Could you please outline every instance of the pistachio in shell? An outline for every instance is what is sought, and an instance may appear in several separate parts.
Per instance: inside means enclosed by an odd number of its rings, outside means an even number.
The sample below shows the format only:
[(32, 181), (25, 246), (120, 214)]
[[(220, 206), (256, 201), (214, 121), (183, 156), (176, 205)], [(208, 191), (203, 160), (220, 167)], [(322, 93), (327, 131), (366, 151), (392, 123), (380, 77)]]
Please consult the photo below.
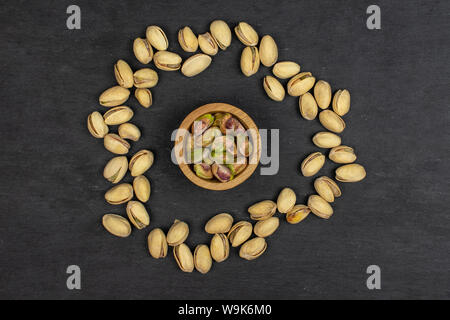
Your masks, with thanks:
[(351, 99), (350, 94), (348, 90), (344, 89), (345, 90), (338, 90), (335, 94), (333, 98), (332, 107), (334, 112), (340, 116), (343, 116), (349, 112)]
[(159, 228), (154, 228), (149, 234), (147, 239), (148, 247), (149, 252), (152, 257), (156, 259), (164, 258), (167, 256), (168, 248), (166, 237), (163, 231)]
[(286, 221), (291, 224), (296, 224), (300, 222), (306, 218), (311, 211), (308, 206), (302, 205), (295, 205), (291, 210), (286, 213)]
[(214, 20), (210, 25), (210, 32), (217, 44), (221, 50), (225, 50), (229, 47), (231, 43), (232, 37), (231, 31), (227, 23), (222, 20)]
[(309, 120), (314, 120), (316, 117), (318, 113), (318, 107), (316, 101), (312, 95), (308, 92), (306, 92), (306, 93), (300, 96), (299, 99), (299, 109), (301, 114), (304, 119)]
[(279, 218), (277, 217), (272, 217), (265, 220), (258, 221), (255, 225), (254, 228), (254, 233), (259, 237), (265, 238), (271, 235), (276, 231), (279, 226)]
[(108, 135), (109, 129), (109, 128), (106, 124), (102, 115), (97, 111), (91, 113), (88, 117), (87, 122), (87, 126), (89, 131), (93, 137), (98, 138), (104, 138), (107, 133)]
[(330, 131), (337, 133), (341, 133), (345, 128), (346, 126), (345, 122), (339, 115), (334, 112), (330, 110), (324, 110), (320, 112), (319, 117), (320, 122), (324, 127)]
[(204, 244), (200, 244), (202, 245), (197, 245), (194, 252), (194, 257), (193, 255), (195, 269), (199, 272), (203, 274), (205, 274), (209, 272), (212, 266), (212, 259), (209, 247)]
[(169, 246), (176, 246), (183, 243), (187, 238), (189, 234), (189, 226), (184, 222), (179, 220), (175, 220), (174, 223), (169, 230), (167, 234), (167, 242)]
[(112, 133), (105, 135), (104, 140), (104, 147), (109, 151), (115, 154), (121, 154), (119, 155), (127, 154), (131, 146), (130, 145), (127, 141), (116, 134), (110, 134)]
[(333, 162), (343, 164), (347, 164), (356, 161), (357, 157), (355, 153), (353, 148), (344, 145), (340, 145), (331, 149), (329, 153), (329, 157)]
[(211, 166), (205, 163), (197, 163), (199, 164), (194, 164), (194, 170), (197, 176), (203, 179), (209, 179), (207, 180), (213, 179), (214, 175), (213, 175)]
[(146, 227), (150, 224), (150, 218), (148, 213), (146, 209), (142, 203), (138, 201), (129, 201), (126, 208), (127, 215), (131, 223), (138, 229), (142, 229)]
[(314, 87), (314, 96), (318, 106), (322, 109), (327, 109), (330, 104), (332, 96), (331, 87), (329, 83), (323, 80), (318, 80)]
[(271, 76), (265, 76), (263, 80), (263, 87), (265, 91), (269, 97), (270, 98), (275, 101), (283, 101), (285, 97), (285, 90), (281, 83), (275, 78)]
[(219, 263), (224, 261), (228, 258), (229, 254), (229, 243), (228, 239), (225, 234), (215, 234), (211, 240), (210, 246), (210, 250), (212, 258), (217, 262), (219, 262)]
[(177, 264), (182, 271), (190, 273), (194, 270), (194, 261), (192, 253), (190, 249), (186, 244), (182, 243), (180, 244), (175, 246), (173, 250), (173, 254)]
[(127, 219), (119, 215), (113, 214), (105, 214), (102, 219), (102, 223), (104, 227), (107, 231), (115, 236), (124, 238), (129, 236), (131, 232), (131, 228), (130, 224)]
[(336, 169), (336, 180), (340, 181), (341, 182), (358, 182), (362, 180), (366, 177), (366, 173), (365, 169), (362, 165), (353, 163), (354, 164), (350, 164), (344, 165)]
[(267, 67), (270, 67), (275, 64), (278, 58), (278, 48), (276, 43), (274, 39), (269, 35), (266, 35), (262, 37), (259, 48), (260, 58), (262, 64)]
[(202, 52), (208, 55), (213, 56), (217, 54), (219, 49), (218, 45), (215, 40), (209, 32), (205, 32), (207, 33), (201, 34), (198, 36), (198, 40), (199, 46)]
[(258, 237), (257, 237), (250, 240), (249, 240), (242, 245), (239, 252), (240, 257), (247, 260), (253, 260), (259, 257), (265, 252), (267, 248), (267, 244), (264, 238)]
[(122, 183), (108, 190), (105, 194), (105, 199), (109, 204), (116, 205), (122, 204), (127, 202), (133, 198), (133, 188), (130, 184), (126, 183)]
[(246, 221), (242, 221), (235, 223), (231, 228), (228, 234), (228, 238), (232, 246), (233, 247), (237, 247), (249, 239), (252, 233), (253, 229), (253, 227), (251, 223)]
[(179, 30), (178, 35), (178, 40), (180, 45), (184, 51), (189, 52), (196, 52), (198, 48), (198, 40), (194, 33), (190, 27), (187, 26)]
[(115, 157), (108, 161), (108, 162), (104, 168), (103, 173), (104, 178), (111, 182), (115, 184), (121, 181), (123, 177), (124, 177), (128, 170), (128, 161), (126, 157), (124, 156), (117, 156), (119, 157)]
[(282, 213), (286, 213), (295, 205), (296, 201), (296, 195), (294, 191), (290, 188), (283, 188), (278, 197), (277, 202), (277, 207), (279, 212)]
[(287, 79), (292, 77), (299, 73), (301, 68), (300, 65), (294, 62), (290, 61), (280, 61), (282, 62), (277, 62), (274, 66), (272, 70), (273, 74), (278, 78), (283, 79)]
[(306, 177), (309, 177), (315, 175), (323, 166), (325, 162), (325, 156), (320, 152), (314, 152), (305, 158), (301, 164), (301, 170), (302, 174)]
[(256, 74), (259, 69), (260, 63), (260, 59), (258, 50), (256, 47), (252, 47), (248, 46), (249, 47), (244, 48), (242, 52), (241, 57), (240, 64), (242, 73), (246, 76), (249, 77), (255, 74)]
[(319, 132), (314, 135), (312, 139), (313, 143), (317, 146), (321, 148), (332, 148), (341, 145), (341, 138), (337, 135), (331, 132), (327, 132), (323, 131), (324, 132)]
[(118, 132), (120, 137), (124, 139), (132, 140), (133, 141), (137, 141), (139, 140), (141, 136), (141, 132), (137, 126), (131, 123), (122, 123), (118, 128)]
[(233, 218), (230, 214), (226, 213), (222, 213), (213, 217), (206, 223), (205, 227), (205, 231), (210, 234), (225, 233), (229, 231), (231, 227), (233, 222)]
[(289, 95), (294, 96), (300, 96), (306, 93), (307, 92), (314, 86), (315, 82), (315, 78), (316, 77), (312, 76), (311, 72), (301, 72), (290, 79), (287, 85), (287, 90)]
[(153, 25), (146, 28), (146, 37), (149, 43), (156, 49), (160, 51), (166, 50), (168, 47), (168, 40), (166, 35), (162, 29), (158, 26)]
[(134, 193), (137, 199), (142, 202), (145, 203), (148, 201), (151, 193), (151, 187), (150, 182), (144, 175), (140, 175), (136, 177), (135, 177), (133, 181), (133, 187)]
[(152, 61), (153, 55), (153, 50), (150, 44), (147, 39), (137, 38), (136, 38), (133, 43), (133, 51), (138, 61), (143, 64), (147, 64)]
[(239, 23), (235, 28), (234, 30), (238, 38), (244, 45), (249, 46), (254, 46), (258, 45), (259, 37), (257, 33), (252, 26), (245, 22), (239, 22)]
[(129, 169), (132, 176), (135, 177), (141, 175), (147, 171), (153, 164), (154, 160), (154, 156), (152, 151), (147, 150), (139, 150), (130, 160), (129, 165)]
[(120, 59), (115, 63), (114, 68), (114, 72), (117, 83), (122, 87), (127, 88), (131, 88), (133, 85), (133, 73), (131, 68), (128, 63), (123, 60)]
[(273, 216), (276, 212), (277, 208), (277, 204), (274, 202), (270, 200), (265, 200), (260, 202), (256, 203), (248, 208), (248, 211), (252, 220), (264, 220), (269, 218)]
[(322, 177), (317, 178), (314, 183), (314, 187), (316, 191), (322, 198), (328, 202), (334, 202), (335, 197), (340, 197), (341, 195), (341, 191), (338, 185), (333, 180), (326, 176), (322, 176)]
[(329, 219), (333, 213), (333, 209), (329, 203), (324, 199), (321, 197), (317, 195), (311, 195), (308, 199), (308, 206), (310, 209), (315, 215), (325, 219)]

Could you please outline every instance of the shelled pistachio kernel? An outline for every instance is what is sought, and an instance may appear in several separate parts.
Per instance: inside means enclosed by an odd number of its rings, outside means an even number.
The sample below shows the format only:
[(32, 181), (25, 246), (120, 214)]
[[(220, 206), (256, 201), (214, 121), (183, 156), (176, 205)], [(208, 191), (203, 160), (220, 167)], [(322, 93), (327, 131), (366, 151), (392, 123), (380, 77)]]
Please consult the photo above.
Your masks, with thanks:
[(233, 221), (233, 217), (230, 214), (226, 213), (222, 213), (213, 217), (206, 223), (205, 227), (205, 231), (210, 234), (223, 233), (227, 233), (230, 229), (232, 225)]
[(348, 164), (340, 167), (336, 169), (336, 180), (337, 180), (341, 182), (357, 182), (362, 180), (366, 177), (366, 173), (365, 169), (362, 165), (358, 164)]
[(319, 120), (322, 125), (328, 130), (336, 133), (340, 133), (345, 129), (346, 125), (344, 121), (339, 115), (334, 112), (330, 110), (324, 110), (320, 112), (319, 116)]
[(267, 244), (264, 238), (258, 237), (250, 240), (249, 240), (242, 245), (239, 252), (240, 257), (247, 260), (253, 260), (259, 257), (265, 252), (267, 248)]
[(175, 71), (180, 69), (182, 60), (181, 56), (175, 53), (167, 51), (159, 51), (154, 54), (153, 60), (156, 67), (161, 70), (168, 71)]
[(196, 52), (198, 48), (198, 40), (191, 28), (187, 26), (186, 26), (178, 31), (178, 40), (181, 47), (185, 52)]
[(348, 146), (343, 145), (339, 145), (339, 146), (332, 148), (329, 153), (329, 159), (336, 163), (345, 164), (351, 163), (355, 161), (356, 161), (357, 157), (354, 151), (354, 149)]
[(275, 64), (278, 58), (278, 48), (276, 43), (274, 39), (269, 35), (265, 35), (261, 40), (259, 48), (260, 59), (262, 64), (267, 67), (270, 67)]
[(108, 110), (103, 116), (104, 120), (107, 125), (119, 125), (129, 121), (133, 117), (134, 113), (132, 109), (127, 106), (117, 106), (119, 107), (114, 107)]
[(254, 228), (254, 233), (259, 237), (265, 238), (271, 235), (276, 231), (279, 226), (279, 218), (277, 217), (272, 217), (265, 220), (258, 221), (255, 225)]
[(224, 261), (228, 258), (229, 254), (229, 243), (228, 239), (225, 234), (215, 234), (211, 240), (210, 246), (210, 250), (212, 258), (217, 262), (219, 262), (219, 263)]
[(160, 51), (166, 50), (168, 47), (168, 40), (166, 35), (162, 29), (158, 26), (151, 26), (147, 27), (146, 32), (146, 37), (150, 44), (156, 49)]
[(137, 70), (133, 75), (134, 86), (137, 88), (151, 88), (157, 85), (159, 78), (157, 72), (150, 68), (142, 68), (144, 69)]
[(133, 72), (131, 68), (128, 63), (123, 60), (119, 60), (115, 63), (114, 68), (114, 72), (116, 80), (119, 85), (120, 86), (126, 88), (131, 88), (133, 85)]
[(308, 206), (310, 209), (315, 215), (325, 219), (329, 219), (333, 213), (333, 209), (329, 203), (324, 199), (321, 197), (317, 195), (311, 195), (308, 199)]
[(344, 89), (345, 90), (338, 90), (335, 94), (333, 98), (332, 107), (334, 112), (340, 116), (343, 116), (349, 112), (351, 99), (350, 94), (348, 90)]
[(199, 46), (202, 52), (211, 56), (217, 55), (218, 51), (218, 45), (212, 36), (209, 32), (205, 32), (207, 33), (201, 34), (198, 36), (198, 40)]
[(212, 266), (212, 259), (209, 247), (207, 245), (201, 244), (196, 247), (194, 251), (194, 257), (193, 255), (195, 269), (200, 272), (200, 273), (205, 274), (209, 272)]
[(302, 205), (295, 205), (291, 210), (286, 213), (286, 219), (288, 223), (292, 224), (296, 224), (300, 222), (306, 218), (311, 211), (308, 206)]
[(109, 107), (117, 106), (122, 104), (128, 100), (130, 93), (130, 91), (126, 88), (124, 88), (120, 86), (115, 86), (106, 90), (100, 95), (99, 100), (100, 105), (104, 106)]
[(108, 190), (105, 194), (105, 199), (109, 204), (116, 205), (122, 204), (127, 202), (133, 198), (133, 189), (131, 185), (127, 183), (122, 183)]
[(107, 134), (104, 138), (104, 147), (109, 151), (115, 154), (121, 154), (119, 155), (127, 154), (130, 148), (130, 144), (125, 140), (116, 134)]
[(153, 50), (150, 44), (147, 39), (137, 38), (136, 38), (133, 43), (133, 51), (136, 58), (140, 63), (144, 64), (148, 64), (152, 60), (153, 56)]
[(165, 258), (167, 255), (168, 247), (165, 234), (164, 233), (160, 228), (154, 228), (149, 234), (147, 239), (148, 249), (151, 256), (156, 259)]
[(194, 261), (192, 253), (190, 249), (186, 244), (182, 243), (181, 244), (174, 246), (173, 252), (174, 256), (175, 259), (179, 267), (183, 272), (187, 272), (189, 273), (193, 271), (194, 269)]
[(300, 72), (300, 65), (294, 62), (290, 61), (282, 61), (275, 64), (272, 70), (273, 74), (278, 78), (282, 79), (286, 79), (290, 78), (294, 76)]
[(322, 109), (327, 109), (330, 104), (332, 96), (331, 87), (329, 83), (323, 80), (320, 80), (315, 84), (314, 89), (314, 96), (318, 106)]
[(302, 174), (306, 177), (309, 177), (315, 175), (323, 166), (325, 162), (325, 156), (320, 152), (315, 152), (306, 157), (301, 164), (301, 170)]
[(142, 150), (138, 152), (130, 159), (129, 165), (129, 169), (132, 176), (135, 177), (141, 175), (147, 171), (153, 164), (154, 160), (154, 156), (152, 152), (148, 150)]
[(150, 89), (146, 88), (139, 88), (135, 90), (135, 96), (141, 106), (145, 108), (148, 108), (152, 105), (153, 101), (152, 93), (151, 93)]
[(103, 116), (98, 112), (96, 111), (91, 113), (88, 117), (87, 122), (87, 126), (89, 131), (93, 137), (98, 138), (104, 138), (105, 135), (109, 133), (109, 129), (108, 127), (104, 121)]
[(221, 50), (225, 50), (230, 46), (232, 38), (231, 31), (227, 23), (221, 20), (214, 20), (210, 25), (210, 32), (213, 37)]
[(320, 196), (325, 200), (328, 202), (334, 202), (335, 197), (340, 197), (341, 195), (341, 191), (338, 185), (333, 180), (326, 176), (322, 176), (322, 177), (317, 178), (314, 183), (314, 187), (319, 196)]
[(287, 85), (287, 90), (289, 95), (294, 96), (300, 96), (306, 93), (307, 92), (314, 86), (315, 82), (315, 77), (309, 72), (301, 72), (290, 79)]
[(104, 178), (114, 184), (120, 182), (127, 172), (128, 168), (128, 161), (126, 157), (124, 156), (117, 156), (119, 157), (115, 157), (108, 161), (108, 162), (104, 168), (103, 173)]
[(260, 64), (260, 60), (258, 50), (256, 47), (252, 47), (248, 46), (248, 47), (244, 48), (241, 55), (240, 66), (241, 66), (241, 70), (245, 76), (249, 77), (256, 73), (258, 71)]
[(316, 101), (312, 95), (308, 92), (306, 92), (306, 93), (300, 96), (299, 99), (299, 109), (301, 114), (304, 119), (309, 120), (314, 120), (316, 117), (318, 113), (318, 107)]
[(318, 132), (313, 136), (312, 140), (315, 145), (321, 148), (331, 148), (339, 146), (341, 143), (341, 138), (337, 135), (331, 132)]
[(122, 124), (118, 127), (118, 132), (120, 137), (124, 139), (126, 139), (134, 141), (138, 141), (141, 137), (141, 133), (138, 127), (135, 125), (131, 123), (127, 122)]
[(184, 62), (181, 68), (181, 72), (186, 76), (188, 77), (192, 77), (197, 75), (207, 69), (211, 63), (212, 59), (209, 55), (205, 54), (197, 54), (195, 55), (190, 57), (186, 60)]
[(232, 247), (236, 247), (239, 246), (250, 238), (251, 235), (253, 230), (253, 227), (251, 223), (246, 221), (240, 221), (233, 225), (230, 230), (228, 234), (228, 238)]
[(149, 181), (145, 176), (142, 175), (136, 176), (133, 181), (133, 185), (134, 193), (137, 199), (142, 202), (145, 203), (148, 201), (151, 193), (151, 186)]
[(167, 242), (169, 246), (176, 246), (183, 243), (187, 238), (189, 234), (189, 229), (188, 224), (184, 222), (176, 219), (173, 224), (169, 230), (167, 234)]
[(263, 80), (263, 87), (265, 91), (269, 97), (270, 98), (275, 101), (283, 101), (285, 97), (285, 90), (281, 83), (275, 78), (271, 76), (265, 76)]
[(265, 200), (254, 204), (247, 209), (250, 214), (251, 219), (256, 220), (264, 220), (269, 218), (274, 215), (277, 209), (277, 204), (274, 202), (270, 200)]
[(113, 214), (105, 214), (102, 219), (102, 223), (104, 227), (107, 231), (115, 236), (124, 238), (129, 236), (131, 232), (131, 228), (130, 224), (127, 219), (119, 215)]
[(234, 30), (238, 38), (244, 45), (249, 46), (254, 46), (258, 45), (259, 37), (257, 33), (252, 26), (245, 22), (239, 22), (239, 23), (235, 28)]
[(280, 193), (277, 199), (277, 207), (279, 212), (282, 213), (286, 213), (295, 205), (296, 201), (296, 195), (294, 191), (290, 188), (284, 188)]
[(131, 223), (138, 229), (142, 229), (146, 227), (150, 224), (150, 218), (148, 213), (146, 209), (142, 203), (138, 201), (129, 201), (126, 208), (127, 215)]

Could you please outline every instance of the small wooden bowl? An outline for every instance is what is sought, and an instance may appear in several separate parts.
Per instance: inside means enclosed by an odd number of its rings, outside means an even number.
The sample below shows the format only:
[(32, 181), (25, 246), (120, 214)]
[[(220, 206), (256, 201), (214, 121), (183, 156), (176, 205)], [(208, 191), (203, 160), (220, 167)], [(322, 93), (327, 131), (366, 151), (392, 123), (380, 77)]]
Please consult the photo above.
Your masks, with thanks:
[[(202, 106), (190, 113), (183, 121), (180, 126), (175, 139), (175, 156), (181, 170), (188, 179), (196, 185), (209, 190), (227, 190), (235, 187), (239, 185), (249, 178), (256, 169), (260, 160), (261, 152), (261, 143), (259, 131), (253, 120), (242, 110), (232, 105), (224, 103), (211, 103)], [(252, 129), (251, 140), (257, 143), (253, 143), (254, 150), (248, 161), (249, 162), (246, 168), (232, 180), (228, 182), (221, 182), (215, 179), (208, 180), (198, 177), (192, 169), (192, 165), (184, 162), (184, 141), (186, 137), (186, 132), (190, 131), (193, 122), (201, 116), (208, 113), (216, 113), (218, 112), (226, 112), (231, 114), (241, 122), (245, 129)]]

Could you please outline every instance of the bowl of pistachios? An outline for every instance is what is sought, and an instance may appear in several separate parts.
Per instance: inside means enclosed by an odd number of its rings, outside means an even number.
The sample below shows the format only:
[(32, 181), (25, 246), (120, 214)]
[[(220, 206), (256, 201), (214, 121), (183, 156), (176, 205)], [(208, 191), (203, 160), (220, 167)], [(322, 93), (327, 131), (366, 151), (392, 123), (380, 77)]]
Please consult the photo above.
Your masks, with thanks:
[(174, 154), (178, 165), (185, 176), (192, 182), (200, 187), (211, 190), (226, 190), (236, 187), (248, 179), (256, 169), (261, 155), (261, 146), (259, 130), (249, 115), (240, 109), (232, 105), (224, 103), (210, 103), (194, 110), (183, 120), (176, 134)]

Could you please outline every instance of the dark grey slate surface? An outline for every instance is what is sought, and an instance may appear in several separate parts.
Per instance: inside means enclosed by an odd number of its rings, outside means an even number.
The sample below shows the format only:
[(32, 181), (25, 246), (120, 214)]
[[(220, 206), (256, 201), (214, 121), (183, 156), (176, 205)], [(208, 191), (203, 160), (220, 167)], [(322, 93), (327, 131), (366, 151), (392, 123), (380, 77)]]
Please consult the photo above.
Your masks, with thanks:
[[(371, 31), (366, 28), (366, 9), (370, 1), (137, 1), (75, 1), (82, 9), (82, 30), (66, 30), (66, 9), (73, 1), (10, 1), (0, 6), (1, 74), (1, 101), (0, 133), (3, 143), (0, 159), (0, 298), (6, 298), (220, 299), (383, 298), (449, 298), (449, 240), (450, 222), (448, 205), (449, 183), (449, 1), (376, 1), (382, 11), (382, 30)], [(206, 31), (211, 20), (222, 18), (232, 25), (242, 20), (252, 23), (260, 34), (274, 35), (280, 49), (280, 59), (298, 61), (304, 70), (330, 82), (333, 88), (348, 88), (352, 94), (352, 110), (345, 118), (348, 126), (342, 136), (345, 143), (354, 147), (369, 174), (363, 183), (342, 185), (343, 195), (335, 204), (335, 215), (327, 222), (312, 216), (296, 227), (283, 223), (277, 233), (268, 239), (269, 247), (265, 255), (253, 262), (242, 261), (234, 250), (226, 262), (215, 265), (209, 275), (185, 274), (179, 271), (172, 257), (158, 262), (150, 258), (145, 247), (148, 230), (134, 233), (127, 240), (115, 239), (103, 230), (99, 221), (104, 213), (125, 211), (105, 204), (103, 194), (110, 186), (102, 177), (102, 168), (111, 155), (103, 149), (102, 141), (91, 138), (85, 126), (86, 115), (99, 108), (97, 100), (99, 94), (114, 83), (112, 67), (116, 59), (122, 58), (139, 68), (131, 49), (133, 38), (144, 35), (146, 25), (159, 24), (167, 31), (171, 50), (182, 52), (175, 38), (178, 28), (189, 24), (197, 33)], [(190, 246), (210, 240), (202, 231), (205, 221), (216, 212), (228, 211), (238, 219), (247, 219), (246, 208), (254, 201), (274, 198), (283, 186), (293, 187), (302, 203), (312, 191), (312, 179), (301, 177), (298, 168), (303, 157), (316, 149), (309, 138), (322, 128), (318, 121), (308, 122), (300, 118), (296, 99), (289, 97), (282, 103), (273, 102), (266, 97), (261, 84), (262, 77), (271, 72), (266, 67), (248, 79), (239, 70), (241, 44), (234, 38), (230, 49), (219, 54), (206, 72), (190, 80), (177, 73), (160, 73), (160, 83), (154, 90), (154, 105), (146, 111), (131, 99), (129, 105), (136, 111), (134, 122), (143, 130), (143, 139), (133, 145), (132, 152), (148, 147), (156, 153), (155, 164), (148, 173), (153, 188), (150, 203), (152, 225), (167, 229), (175, 218), (184, 218), (191, 226)], [(243, 108), (261, 128), (280, 128), (280, 170), (276, 176), (254, 176), (238, 188), (220, 193), (203, 190), (191, 184), (170, 160), (171, 133), (191, 110), (200, 105), (216, 101), (227, 102)], [(72, 264), (80, 265), (82, 272), (82, 291), (66, 290), (66, 267)], [(382, 273), (382, 290), (372, 292), (366, 288), (366, 267), (373, 264), (380, 265)], [(322, 173), (331, 174), (335, 166), (328, 163)]]

